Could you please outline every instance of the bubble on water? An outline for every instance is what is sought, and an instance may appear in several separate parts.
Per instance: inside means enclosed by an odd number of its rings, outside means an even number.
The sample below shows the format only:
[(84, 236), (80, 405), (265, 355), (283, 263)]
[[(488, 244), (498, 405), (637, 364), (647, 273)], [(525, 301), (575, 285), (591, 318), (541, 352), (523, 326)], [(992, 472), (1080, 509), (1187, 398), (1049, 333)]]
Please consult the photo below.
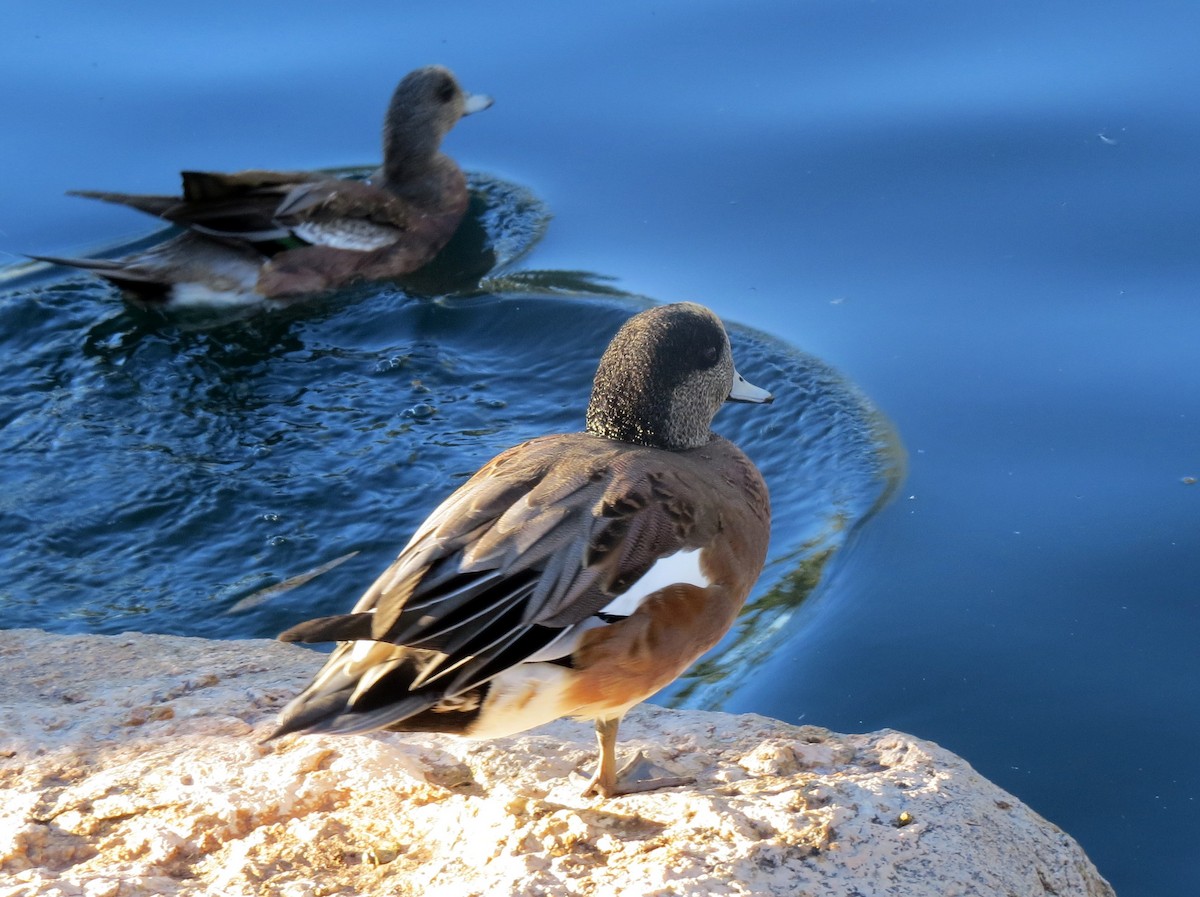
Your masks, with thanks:
[(381, 359), (375, 364), (375, 373), (388, 373), (410, 367), (412, 362), (410, 355), (397, 355), (385, 359)]
[(431, 418), (436, 413), (436, 408), (432, 405), (425, 403), (418, 403), (405, 410), (402, 416), (417, 420), (423, 420)]

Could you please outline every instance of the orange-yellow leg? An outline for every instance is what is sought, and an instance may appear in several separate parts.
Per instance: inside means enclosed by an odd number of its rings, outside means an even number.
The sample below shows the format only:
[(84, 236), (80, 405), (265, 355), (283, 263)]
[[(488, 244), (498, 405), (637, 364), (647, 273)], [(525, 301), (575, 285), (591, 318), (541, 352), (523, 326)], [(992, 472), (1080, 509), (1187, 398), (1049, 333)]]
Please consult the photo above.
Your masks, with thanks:
[(617, 734), (621, 717), (610, 719), (597, 719), (595, 725), (599, 747), (599, 758), (597, 770), (583, 791), (584, 796), (595, 794), (604, 798), (690, 784), (696, 780), (692, 777), (655, 776), (657, 770), (640, 751), (624, 766), (618, 770), (616, 764), (616, 750)]

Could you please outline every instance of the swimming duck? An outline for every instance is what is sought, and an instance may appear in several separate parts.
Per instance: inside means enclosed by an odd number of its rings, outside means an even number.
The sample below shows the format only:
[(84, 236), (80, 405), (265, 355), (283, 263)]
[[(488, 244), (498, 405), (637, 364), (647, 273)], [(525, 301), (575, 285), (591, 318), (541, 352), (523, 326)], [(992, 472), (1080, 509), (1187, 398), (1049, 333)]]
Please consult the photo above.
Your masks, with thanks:
[(400, 554), (347, 614), (319, 618), (292, 627), (279, 637), (290, 642), (340, 642), (309, 686), (285, 707), (271, 739), (290, 733), (359, 733), (377, 729), (442, 732), (480, 739), (510, 735), (566, 715), (595, 720), (600, 762), (584, 793), (605, 797), (689, 782), (675, 778), (639, 779), (633, 764), (617, 771), (616, 732), (625, 712), (674, 680), (730, 628), (764, 564), (769, 534), (769, 495), (757, 468), (735, 445), (710, 431), (712, 419), (724, 401), (769, 402), (772, 394), (747, 382), (734, 368), (728, 337), (718, 317), (702, 305), (682, 303), (645, 310), (625, 322), (604, 352), (595, 377), (583, 432), (545, 436), (515, 446), (491, 460), (429, 515)]
[(37, 256), (41, 260), (88, 269), (120, 286), (140, 301), (206, 304), (229, 299), (231, 292), (245, 300), (281, 299), (330, 290), (358, 281), (398, 277), (425, 265), (446, 244), (459, 225), (468, 205), (467, 181), (457, 164), (440, 150), (441, 140), (463, 116), (490, 107), (490, 97), (465, 93), (449, 69), (430, 65), (407, 74), (394, 91), (383, 125), (383, 166), (366, 181), (339, 178), (325, 172), (281, 172), (253, 170), (230, 174), (183, 171), (181, 197), (73, 190), (76, 195), (130, 206), (188, 229), (181, 235), (147, 251), (117, 260), (77, 259)]

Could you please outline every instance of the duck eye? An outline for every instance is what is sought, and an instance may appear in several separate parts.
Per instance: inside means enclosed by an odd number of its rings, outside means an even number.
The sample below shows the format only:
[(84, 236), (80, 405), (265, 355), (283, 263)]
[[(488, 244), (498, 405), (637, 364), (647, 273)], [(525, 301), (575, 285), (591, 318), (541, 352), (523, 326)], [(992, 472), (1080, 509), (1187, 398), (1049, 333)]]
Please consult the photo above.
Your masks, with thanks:
[(702, 356), (703, 361), (706, 367), (715, 365), (719, 358), (720, 354), (719, 348), (713, 344), (704, 349)]
[(455, 86), (450, 80), (443, 80), (437, 90), (437, 97), (440, 102), (447, 103), (451, 101), (455, 94)]

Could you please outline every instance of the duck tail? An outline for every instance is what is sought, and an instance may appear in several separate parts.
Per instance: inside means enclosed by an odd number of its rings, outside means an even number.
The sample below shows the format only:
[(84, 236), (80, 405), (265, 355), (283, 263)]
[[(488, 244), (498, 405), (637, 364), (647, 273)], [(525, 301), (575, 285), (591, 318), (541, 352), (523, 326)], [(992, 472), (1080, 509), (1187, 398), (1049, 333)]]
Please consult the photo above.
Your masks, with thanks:
[(261, 743), (266, 743), (288, 734), (300, 732), (307, 734), (359, 734), (388, 727), (418, 714), (437, 703), (442, 696), (416, 693), (373, 710), (363, 711), (351, 709), (348, 705), (350, 689), (331, 693), (297, 697), (282, 713), (276, 727)]
[(160, 218), (167, 218), (170, 211), (178, 206), (180, 202), (179, 197), (173, 196), (132, 194), (113, 192), (82, 190), (67, 191), (67, 195), (99, 200), (105, 202), (126, 206)]
[[(275, 730), (267, 737), (267, 741), (295, 732), (338, 734), (354, 734), (393, 726), (436, 705), (447, 696), (443, 685), (412, 690), (411, 686), (422, 666), (428, 663), (430, 653), (367, 639), (341, 642), (309, 685), (282, 710)], [(328, 635), (341, 636), (364, 624), (351, 618), (365, 616), (368, 629), (371, 614), (349, 614), (312, 621), (295, 627), (284, 634), (292, 641), (322, 641)]]
[(375, 615), (367, 613), (352, 613), (318, 618), (306, 621), (291, 627), (276, 637), (281, 641), (311, 644), (338, 641), (372, 640), (371, 625)]
[(122, 266), (118, 261), (107, 259), (68, 257), (61, 257), (45, 255), (27, 254), (26, 258), (51, 264), (94, 271), (100, 273), (121, 271)]

